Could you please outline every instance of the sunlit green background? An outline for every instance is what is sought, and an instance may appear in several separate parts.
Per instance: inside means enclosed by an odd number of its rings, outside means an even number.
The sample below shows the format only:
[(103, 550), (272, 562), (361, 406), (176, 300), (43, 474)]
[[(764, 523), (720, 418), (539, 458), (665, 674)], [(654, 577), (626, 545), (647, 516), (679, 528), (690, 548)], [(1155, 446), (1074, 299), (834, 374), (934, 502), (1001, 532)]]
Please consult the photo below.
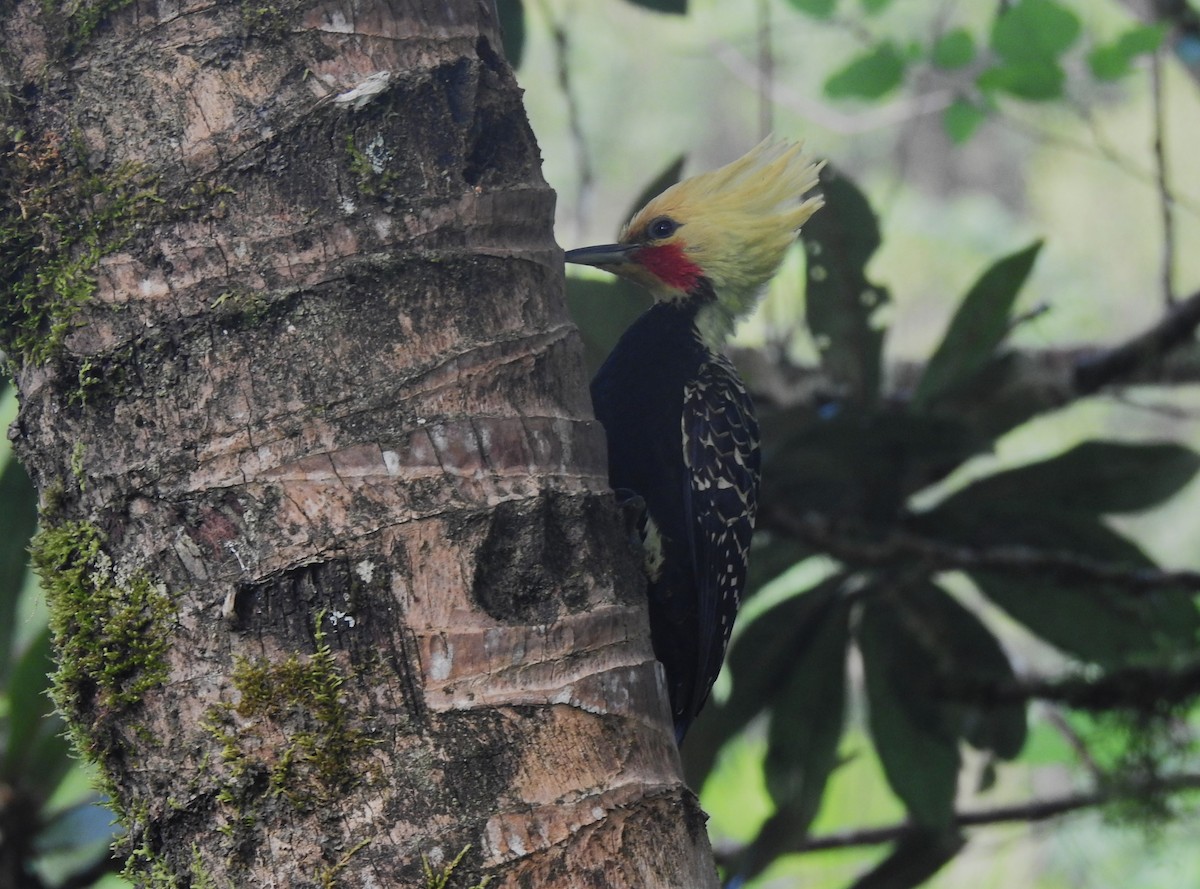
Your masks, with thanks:
[[(1047, 240), (1021, 301), (1027, 311), (1044, 302), (1050, 309), (1017, 329), (1015, 342), (1029, 348), (1115, 343), (1152, 324), (1163, 313), (1162, 228), (1154, 172), (1154, 119), (1148, 62), (1115, 84), (1098, 83), (1086, 76), (1082, 49), (1068, 57), (1067, 100), (1042, 103), (1005, 101), (965, 144), (955, 145), (945, 132), (939, 108), (949, 101), (944, 80), (925, 72), (878, 102), (828, 99), (821, 88), (828, 77), (879, 37), (929, 44), (932, 33), (963, 25), (985, 40), (996, 3), (906, 0), (869, 16), (857, 0), (841, 0), (832, 21), (816, 21), (782, 0), (690, 0), (687, 16), (657, 14), (619, 0), (550, 0), (528, 3), (524, 51), (518, 75), (543, 156), (545, 177), (558, 192), (557, 236), (564, 248), (611, 241), (640, 190), (678, 155), (687, 155), (685, 173), (715, 167), (737, 156), (763, 136), (764, 119), (776, 134), (804, 138), (811, 149), (844, 169), (865, 189), (881, 219), (883, 246), (870, 267), (873, 279), (892, 288), (890, 360), (921, 360), (938, 341), (961, 294), (990, 262), (1039, 238)], [(1184, 800), (1178, 820), (1150, 827), (1115, 814), (1084, 813), (1036, 824), (995, 825), (973, 831), (968, 849), (928, 884), (941, 889), (1200, 886), (1199, 823)], [(1186, 386), (1165, 396), (1133, 388), (1124, 399), (1089, 399), (1052, 418), (1027, 424), (1001, 440), (994, 455), (974, 461), (948, 483), (1065, 449), (1088, 437), (1200, 443), (1200, 387)], [(1186, 297), (1200, 284), (1200, 90), (1176, 62), (1164, 65), (1165, 152), (1176, 205), (1175, 293)], [(1001, 767), (996, 788), (973, 797), (981, 763), (966, 760), (961, 807), (985, 808), (1067, 793), (1084, 785), (1075, 754), (1037, 706), (1031, 710), (1031, 738), (1017, 765)], [(835, 773), (812, 833), (822, 835), (897, 822), (904, 810), (887, 789), (863, 728), (860, 705), (843, 753), (852, 759)], [(760, 767), (766, 741), (752, 737), (730, 748), (702, 791), (714, 845), (750, 840), (771, 810)], [(1200, 481), (1161, 510), (1116, 522), (1168, 568), (1200, 567)], [(752, 885), (762, 887), (845, 887), (884, 855), (883, 846), (790, 857)], [(742, 346), (760, 343), (802, 318), (803, 261), (797, 251), (737, 340)], [(1133, 20), (1122, 3), (1080, 0), (1066, 4), (1080, 16), (1087, 39), (1101, 43), (1129, 28)], [(1004, 640), (1023, 667), (1056, 665), (1058, 656), (1010, 621), (1001, 620)], [(759, 67), (764, 24), (769, 34), (772, 99), (764, 112)], [(786, 575), (748, 605), (752, 612), (790, 592)], [(805, 563), (790, 588), (805, 589), (822, 566)], [(799, 329), (791, 343), (794, 356), (810, 352)]]

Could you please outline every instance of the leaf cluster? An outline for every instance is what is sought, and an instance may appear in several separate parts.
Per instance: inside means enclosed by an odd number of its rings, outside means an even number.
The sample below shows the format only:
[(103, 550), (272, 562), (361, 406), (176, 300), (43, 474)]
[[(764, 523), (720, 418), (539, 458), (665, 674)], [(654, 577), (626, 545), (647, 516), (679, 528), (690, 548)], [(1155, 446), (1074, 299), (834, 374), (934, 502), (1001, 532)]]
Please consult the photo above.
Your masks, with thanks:
[[(807, 268), (805, 322), (813, 337), (826, 391), (788, 406), (760, 403), (765, 474), (749, 586), (756, 589), (812, 555), (834, 560), (832, 569), (740, 627), (727, 659), (732, 693), (700, 717), (684, 751), (690, 777), (698, 787), (725, 745), (747, 730), (766, 732), (765, 778), (775, 810), (751, 841), (726, 863), (735, 885), (760, 873), (780, 855), (802, 846), (832, 776), (845, 762), (843, 747), (855, 696), (849, 664), (861, 662), (867, 725), (887, 782), (909, 813), (911, 829), (860, 886), (912, 886), (925, 879), (963, 847), (956, 807), (964, 747), (975, 748), (989, 763), (1017, 759), (1026, 743), (1028, 696), (999, 631), (1001, 614), (1060, 652), (1071, 682), (1111, 692), (1102, 706), (1137, 715), (1130, 750), (1171, 712), (1154, 694), (1200, 661), (1200, 618), (1192, 589), (1162, 574), (1137, 543), (1109, 525), (1108, 517), (1153, 509), (1189, 482), (1200, 468), (1200, 456), (1179, 444), (1089, 440), (1058, 454), (978, 478), (924, 503), (964, 464), (990, 451), (998, 438), (1031, 418), (1035, 409), (1011, 399), (1012, 331), (1020, 322), (1017, 303), (1042, 247), (1036, 242), (997, 260), (970, 286), (910, 391), (885, 391), (882, 364), (889, 290), (870, 279), (866, 269), (881, 240), (871, 205), (848, 177), (827, 167), (821, 183), (827, 206), (807, 224), (803, 236)], [(567, 297), (595, 362), (645, 303), (619, 283), (570, 280)], [(969, 579), (985, 605), (965, 604), (945, 578), (955, 569)], [(676, 163), (646, 191), (657, 191), (680, 172)], [(1130, 759), (1112, 761), (1112, 787)], [(1182, 697), (1191, 701), (1200, 690), (1193, 682)]]
[[(1086, 35), (1078, 13), (1058, 0), (1017, 0), (1011, 3), (998, 3), (984, 33), (952, 21), (924, 38), (904, 43), (891, 36), (866, 38), (867, 46), (826, 78), (823, 91), (831, 99), (876, 101), (891, 95), (910, 77), (920, 71), (929, 72), (953, 90), (956, 98), (943, 110), (943, 125), (956, 142), (965, 142), (996, 109), (998, 100), (1004, 97), (1029, 102), (1059, 101), (1067, 95), (1070, 67), (1085, 70), (1095, 83), (1111, 83), (1131, 75), (1138, 59), (1158, 51), (1166, 34), (1165, 25), (1133, 23), (1112, 39), (1102, 40)], [(790, 5), (806, 16), (827, 20), (835, 17), (850, 0), (789, 0)], [(876, 16), (892, 5), (891, 0), (868, 0), (856, 4), (869, 16)], [(1078, 55), (1079, 65), (1071, 64)]]
[(0, 790), (0, 865), (3, 873), (15, 881), (13, 889), (50, 889), (43, 875), (55, 872), (78, 886), (119, 867), (109, 850), (113, 832), (111, 813), (99, 805), (97, 795), (87, 790), (81, 764), (74, 758), (65, 725), (50, 696), (50, 679), (55, 667), (50, 628), (42, 620), (26, 617), (35, 589), (28, 581), (28, 545), (36, 527), (36, 496), (23, 467), (8, 453), (7, 444), (0, 458), (0, 608)]

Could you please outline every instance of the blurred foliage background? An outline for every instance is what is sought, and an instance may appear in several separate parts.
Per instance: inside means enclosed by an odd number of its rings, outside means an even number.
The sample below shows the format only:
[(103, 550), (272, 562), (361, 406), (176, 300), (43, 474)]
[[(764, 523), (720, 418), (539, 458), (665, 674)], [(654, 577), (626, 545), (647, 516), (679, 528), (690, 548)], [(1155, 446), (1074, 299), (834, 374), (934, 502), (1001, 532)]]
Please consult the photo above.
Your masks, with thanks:
[[(1194, 336), (1200, 313), (1200, 13), (1192, 0), (500, 0), (507, 43), (559, 203), (558, 238), (565, 247), (608, 241), (642, 199), (682, 175), (726, 163), (769, 132), (804, 137), (815, 154), (832, 160), (822, 186), (828, 201), (734, 345), (734, 356), (756, 394), (763, 423), (766, 472), (752, 583), (723, 678), (683, 752), (729, 885), (760, 887), (1175, 887), (1200, 883), (1196, 841), (1198, 642), (1200, 359)], [(34, 493), (3, 442), (0, 465), (0, 887), (37, 889), (123, 885), (107, 852), (111, 820), (66, 745), (46, 694), (52, 663), (41, 596), (24, 563), (35, 516)], [(568, 300), (596, 365), (646, 298), (600, 276), (571, 278)]]
[[(1195, 331), (1200, 314), (1200, 16), (1195, 3), (1073, 0), (732, 0), (561, 2), (509, 2), (507, 40), (559, 204), (558, 239), (566, 247), (610, 241), (631, 211), (673, 179), (729, 161), (769, 132), (803, 139), (831, 164), (821, 184), (827, 199), (732, 353), (756, 395), (764, 430), (764, 489), (749, 597), (717, 692), (684, 747), (688, 778), (701, 792), (728, 885), (761, 887), (1178, 886), (1200, 881), (1200, 854), (1192, 840), (1200, 768), (1195, 743), (1198, 649), (1200, 380)], [(572, 269), (567, 296), (595, 366), (647, 300), (619, 282)]]

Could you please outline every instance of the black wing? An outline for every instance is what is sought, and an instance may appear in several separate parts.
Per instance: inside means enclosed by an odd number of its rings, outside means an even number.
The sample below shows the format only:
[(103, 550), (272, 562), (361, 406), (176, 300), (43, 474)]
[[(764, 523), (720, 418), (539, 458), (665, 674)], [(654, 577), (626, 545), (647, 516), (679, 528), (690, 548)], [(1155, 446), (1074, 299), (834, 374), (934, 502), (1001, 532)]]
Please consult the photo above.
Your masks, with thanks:
[(687, 713), (689, 721), (700, 711), (718, 674), (745, 584), (747, 561), (757, 505), (760, 464), (758, 428), (751, 399), (732, 365), (723, 356), (715, 355), (701, 367), (696, 379), (685, 387), (682, 423), (684, 457), (687, 469), (684, 487), (685, 517), (689, 527), (698, 602), (698, 654), (697, 672)]

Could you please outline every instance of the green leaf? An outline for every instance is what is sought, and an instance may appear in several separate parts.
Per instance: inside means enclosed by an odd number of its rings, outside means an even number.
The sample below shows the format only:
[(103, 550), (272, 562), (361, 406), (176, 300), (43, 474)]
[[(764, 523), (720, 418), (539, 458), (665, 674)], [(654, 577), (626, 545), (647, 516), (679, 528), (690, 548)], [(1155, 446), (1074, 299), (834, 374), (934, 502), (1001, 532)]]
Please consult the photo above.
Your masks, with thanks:
[(682, 751), (686, 775), (696, 787), (711, 770), (720, 748), (760, 713), (774, 706), (787, 685), (798, 652), (808, 650), (831, 610), (837, 606), (846, 576), (839, 574), (824, 579), (806, 591), (783, 600), (740, 629), (733, 642), (725, 666), (732, 679), (733, 691), (722, 705), (710, 703), (697, 720)]
[(973, 37), (966, 28), (958, 28), (948, 32), (940, 37), (934, 44), (931, 54), (931, 59), (934, 65), (945, 70), (954, 70), (964, 67), (974, 61), (976, 50)]
[(898, 604), (878, 595), (865, 603), (858, 628), (858, 642), (863, 658), (870, 730), (889, 785), (903, 802), (916, 824), (939, 831), (948, 826), (952, 817), (960, 760), (958, 737), (944, 709), (932, 700), (930, 684), (938, 666), (930, 653), (912, 633)]
[(49, 628), (32, 641), (15, 664), (8, 684), (9, 708), (5, 744), (0, 746), (0, 778), (6, 783), (19, 783), (30, 789), (37, 788), (47, 799), (73, 762), (69, 742), (63, 732), (63, 726), (47, 693), (49, 682), (48, 675), (54, 668)]
[(787, 0), (796, 9), (805, 14), (818, 19), (826, 19), (830, 17), (834, 11), (837, 0)]
[(652, 300), (648, 293), (630, 282), (615, 278), (610, 281), (568, 276), (566, 283), (566, 300), (569, 313), (579, 328), (584, 345), (584, 356), (589, 375), (594, 375), (624, 332), (651, 304)]
[[(973, 547), (1018, 547), (1007, 570), (985, 564), (967, 571), (986, 596), (1040, 637), (1080, 660), (1113, 666), (1167, 657), (1195, 646), (1200, 630), (1200, 613), (1188, 591), (1168, 588), (1151, 591), (1132, 590), (1117, 581), (1104, 581), (1088, 571), (1050, 570), (1033, 560), (1023, 568), (1018, 557), (1049, 553), (1129, 569), (1155, 569), (1154, 563), (1135, 544), (1103, 524), (1098, 515), (1114, 506), (1126, 506), (1157, 499), (1162, 489), (1142, 495), (1123, 493), (1124, 481), (1115, 485), (1115, 493), (1104, 493), (1104, 483), (1087, 474), (1077, 477), (1077, 491), (1055, 479), (1055, 463), (1064, 475), (1077, 471), (1072, 466), (1091, 464), (1108, 446), (1080, 445), (1093, 454), (1082, 460), (1068, 455), (1012, 471), (970, 485), (913, 522), (914, 530), (927, 536)], [(1164, 463), (1194, 464), (1195, 457), (1181, 458), (1170, 450), (1162, 452)], [(1179, 481), (1185, 473), (1168, 465), (1163, 472)], [(1113, 464), (1137, 465), (1119, 453)], [(1067, 495), (1060, 507), (1058, 496), (1061, 492)]]
[(680, 179), (686, 156), (681, 154), (668, 164), (640, 193), (624, 217), (626, 220), (630, 219), (650, 201), (671, 186), (677, 183)]
[(806, 406), (799, 406), (766, 415), (761, 420), (764, 474), (773, 481), (762, 489), (760, 504), (764, 511), (777, 506), (786, 509), (800, 508), (842, 517), (855, 516), (870, 525), (889, 525), (910, 495), (945, 475), (951, 469), (986, 446), (986, 442), (956, 419), (906, 412), (883, 412), (846, 405), (817, 412)]
[(990, 45), (1003, 62), (982, 73), (976, 81), (980, 89), (1001, 91), (1030, 101), (1045, 101), (1062, 96), (1065, 74), (1057, 59), (1079, 38), (1081, 27), (1077, 14), (1053, 0), (1020, 0), (1000, 13), (994, 21), (990, 37)]
[(1083, 661), (1109, 666), (1160, 658), (1181, 650), (1194, 648), (1200, 621), (1187, 595), (1174, 591), (1138, 595), (1115, 585), (1072, 585), (1044, 572), (1012, 573), (973, 568), (969, 573), (982, 592), (992, 601), (1038, 636), (1068, 654)]
[(865, 12), (869, 15), (875, 15), (880, 13), (891, 4), (892, 0), (860, 0), (862, 6)]
[(1166, 31), (1166, 26), (1162, 24), (1136, 25), (1122, 34), (1112, 42), (1094, 47), (1088, 55), (1089, 66), (1094, 76), (1100, 80), (1115, 80), (1125, 76), (1131, 72), (1133, 59), (1140, 55), (1156, 52), (1162, 44)]
[(957, 99), (943, 112), (942, 119), (944, 130), (955, 144), (964, 144), (988, 116), (986, 110), (971, 102), (964, 99)]
[(980, 74), (975, 82), (982, 91), (999, 91), (1030, 101), (1045, 101), (1061, 98), (1066, 75), (1059, 64), (1052, 60), (1030, 60), (1004, 64), (990, 68)]
[[(935, 662), (939, 684), (964, 682), (969, 685), (1007, 684), (1016, 679), (1007, 655), (997, 638), (976, 615), (943, 589), (932, 583), (921, 583), (906, 587), (898, 600), (908, 625)], [(1027, 735), (1026, 711), (1022, 703), (986, 707), (949, 701), (944, 704), (946, 717), (970, 744), (980, 750), (990, 751), (1004, 759), (1013, 759), (1020, 753)]]
[(822, 367), (853, 403), (872, 403), (877, 396), (880, 382), (880, 361), (884, 332), (875, 317), (877, 311), (891, 300), (887, 290), (869, 282), (864, 268), (880, 243), (878, 222), (864, 195), (843, 175), (826, 165), (821, 176), (821, 187), (827, 204), (807, 222), (803, 234), (808, 266), (806, 320), (820, 355)]
[(628, 0), (633, 4), (659, 13), (674, 14), (682, 15), (687, 13), (687, 0)]
[(525, 19), (523, 7), (523, 0), (496, 0), (496, 5), (505, 55), (509, 63), (514, 69), (519, 67), (523, 54), (525, 38)]
[(0, 685), (5, 681), (12, 649), (16, 636), (15, 618), (27, 571), (27, 547), (36, 527), (36, 493), (23, 467), (10, 453), (0, 472)]
[(845, 597), (839, 597), (821, 613), (805, 646), (794, 651), (785, 683), (772, 710), (768, 733), (768, 748), (765, 765), (768, 790), (777, 805), (800, 803), (810, 818), (815, 814), (826, 779), (836, 763), (838, 743), (842, 735), (846, 697), (846, 670), (850, 607)]
[(928, 363), (911, 400), (915, 409), (926, 408), (941, 396), (965, 385), (988, 364), (1010, 329), (1012, 308), (1019, 293), (1031, 270), (1041, 246), (1040, 241), (998, 261), (989, 268), (969, 290), (951, 321), (944, 337)]
[[(846, 597), (840, 595), (812, 614), (812, 625), (802, 646), (795, 649), (789, 662), (781, 667), (782, 686), (771, 709), (765, 770), (768, 788), (777, 809), (736, 863), (733, 872), (747, 879), (755, 876), (806, 833), (819, 807), (829, 776), (838, 764), (838, 747), (843, 731), (846, 701), (846, 673), (851, 607)], [(769, 618), (768, 625), (778, 632), (777, 614)]]
[(807, 591), (788, 598), (764, 612), (738, 635), (729, 653), (727, 667), (732, 676), (733, 690), (726, 704), (724, 717), (731, 736), (759, 713), (776, 705), (788, 687), (793, 668), (800, 653), (811, 649), (821, 631), (833, 621), (842, 598), (840, 593), (845, 577), (839, 574), (825, 579)]
[(974, 483), (953, 495), (944, 504), (945, 508), (961, 512), (973, 510), (1013, 515), (1025, 512), (1077, 512), (1092, 515), (1137, 512), (1146, 510), (1163, 502), (1189, 482), (1200, 468), (1200, 456), (1186, 447), (1173, 443), (1132, 443), (1093, 440), (1084, 442), (1058, 456), (995, 474)]
[(753, 537), (744, 599), (753, 595), (763, 586), (813, 554), (812, 548), (790, 537), (778, 536), (768, 531), (762, 531)]
[(824, 86), (825, 95), (835, 99), (848, 98), (878, 99), (890, 92), (902, 83), (907, 65), (905, 59), (894, 43), (887, 41), (854, 59), (827, 79)]
[(905, 834), (897, 843), (890, 855), (852, 884), (851, 889), (908, 889), (922, 885), (965, 847), (967, 839), (955, 830), (935, 831), (917, 830)]
[(1054, 0), (1020, 0), (1003, 10), (994, 21), (990, 37), (990, 46), (1000, 57), (1011, 63), (1054, 61), (1075, 43), (1081, 32), (1080, 20), (1074, 12)]

